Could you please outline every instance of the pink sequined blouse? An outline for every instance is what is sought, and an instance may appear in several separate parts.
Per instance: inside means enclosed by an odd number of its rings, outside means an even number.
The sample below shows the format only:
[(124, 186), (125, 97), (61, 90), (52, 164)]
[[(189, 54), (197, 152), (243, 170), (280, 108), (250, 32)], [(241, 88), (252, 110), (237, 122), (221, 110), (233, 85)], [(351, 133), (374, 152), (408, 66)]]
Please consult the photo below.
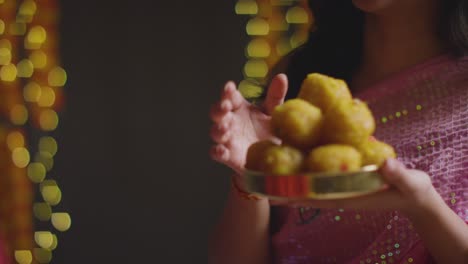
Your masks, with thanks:
[[(360, 99), (366, 101), (373, 112), (377, 122), (376, 137), (394, 146), (399, 160), (409, 167), (425, 171), (431, 176), (434, 186), (450, 208), (468, 223), (468, 57), (457, 59), (447, 55), (437, 57), (399, 73), (356, 95)], [(308, 263), (384, 264), (393, 263), (433, 263), (432, 258), (408, 219), (398, 211), (376, 211), (335, 209), (331, 210), (304, 208), (281, 207), (276, 209), (271, 222), (278, 227), (272, 231), (272, 245), (275, 263), (293, 264)]]

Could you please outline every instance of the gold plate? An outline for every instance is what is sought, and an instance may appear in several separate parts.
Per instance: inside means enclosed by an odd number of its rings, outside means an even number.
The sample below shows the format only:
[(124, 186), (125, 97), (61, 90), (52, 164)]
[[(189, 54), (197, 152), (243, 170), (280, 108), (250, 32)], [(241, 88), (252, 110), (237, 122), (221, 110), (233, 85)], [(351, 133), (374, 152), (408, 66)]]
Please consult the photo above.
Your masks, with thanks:
[(262, 195), (274, 200), (332, 199), (349, 198), (363, 195), (379, 191), (387, 187), (381, 176), (378, 172), (378, 167), (374, 165), (369, 165), (356, 172), (340, 173), (308, 173), (293, 175), (266, 175), (262, 173), (253, 171), (246, 171), (244, 179), (247, 190), (253, 193)]

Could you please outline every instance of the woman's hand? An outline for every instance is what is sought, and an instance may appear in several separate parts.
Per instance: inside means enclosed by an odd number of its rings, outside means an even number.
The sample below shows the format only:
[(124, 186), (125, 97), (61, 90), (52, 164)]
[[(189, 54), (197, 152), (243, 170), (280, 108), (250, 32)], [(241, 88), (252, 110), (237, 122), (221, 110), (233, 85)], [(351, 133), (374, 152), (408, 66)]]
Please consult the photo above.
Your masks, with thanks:
[(267, 92), (266, 98), (261, 108), (256, 107), (244, 99), (237, 89), (235, 84), (231, 81), (226, 84), (221, 97), (220, 101), (213, 106), (210, 112), (210, 117), (214, 123), (210, 133), (212, 139), (216, 144), (211, 147), (210, 154), (213, 159), (230, 167), (240, 174), (243, 172), (248, 147), (253, 143), (257, 141), (270, 138), (277, 141), (270, 132), (270, 115), (276, 106), (283, 103), (288, 87), (287, 77), (283, 74), (279, 74), (273, 78)]
[(428, 201), (432, 201), (438, 195), (431, 183), (430, 177), (423, 171), (408, 169), (400, 162), (395, 159), (388, 159), (381, 169), (381, 173), (384, 179), (391, 187), (381, 192), (354, 198), (330, 200), (314, 200), (301, 203), (299, 205), (306, 205), (310, 207), (321, 208), (342, 208), (365, 209), (394, 209), (413, 214), (417, 214), (428, 209)]

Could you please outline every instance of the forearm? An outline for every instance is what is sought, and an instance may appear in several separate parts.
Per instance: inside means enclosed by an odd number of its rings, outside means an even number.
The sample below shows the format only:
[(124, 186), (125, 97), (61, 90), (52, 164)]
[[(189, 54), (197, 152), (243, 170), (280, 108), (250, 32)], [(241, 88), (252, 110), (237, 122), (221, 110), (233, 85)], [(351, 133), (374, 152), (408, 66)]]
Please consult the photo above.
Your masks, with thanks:
[(209, 252), (210, 263), (216, 264), (221, 263), (243, 263), (247, 264), (251, 263), (260, 264), (269, 262), (269, 223), (270, 209), (268, 199), (262, 199), (258, 201), (246, 200), (240, 197), (232, 187), (223, 213), (210, 239)]
[(409, 217), (412, 221), (415, 228), (422, 239), (425, 245), (438, 263), (444, 263), (461, 264), (468, 263), (468, 228), (465, 222), (453, 212), (436, 192), (435, 190), (431, 190), (432, 194), (428, 195), (427, 206), (419, 211), (408, 212)]

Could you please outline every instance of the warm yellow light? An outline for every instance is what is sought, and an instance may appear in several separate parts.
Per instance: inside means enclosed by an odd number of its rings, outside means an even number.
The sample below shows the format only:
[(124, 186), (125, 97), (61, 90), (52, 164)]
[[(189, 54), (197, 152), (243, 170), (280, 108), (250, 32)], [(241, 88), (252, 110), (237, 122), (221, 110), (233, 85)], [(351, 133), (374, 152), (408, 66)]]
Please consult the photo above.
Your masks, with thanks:
[(244, 67), (244, 72), (247, 77), (256, 78), (261, 78), (265, 77), (268, 73), (268, 67), (267, 63), (263, 60), (255, 59), (247, 61), (247, 62)]
[(49, 171), (53, 168), (54, 160), (53, 162), (53, 157), (50, 152), (45, 152), (39, 151), (35, 156), (35, 161), (41, 163), (45, 166), (46, 170)]
[(71, 224), (71, 219), (69, 214), (67, 213), (53, 213), (52, 216), (51, 221), (53, 226), (58, 230), (63, 232), (68, 230), (70, 228)]
[(263, 88), (259, 85), (247, 80), (244, 80), (240, 82), (239, 87), (239, 92), (246, 98), (257, 98), (262, 94), (263, 90)]
[(52, 209), (50, 205), (46, 203), (35, 203), (33, 206), (33, 211), (36, 218), (41, 221), (46, 221), (50, 220), (52, 213)]
[(16, 36), (20, 36), (25, 34), (26, 32), (26, 24), (22, 22), (15, 22), (10, 24), (10, 28), (9, 29), (11, 34)]
[(11, 63), (11, 50), (5, 47), (1, 47), (0, 50), (0, 65), (7, 65)]
[(39, 50), (35, 50), (34, 53), (33, 51), (29, 57), (29, 58), (33, 64), (34, 68), (39, 69), (40, 69), (44, 68), (47, 64), (47, 56), (43, 51)]
[(38, 102), (38, 101), (41, 96), (42, 90), (40, 86), (37, 83), (33, 82), (29, 82), (24, 88), (23, 92), (23, 96), (25, 100), (25, 101), (30, 102)]
[(12, 49), (12, 47), (11, 42), (7, 39), (1, 39), (0, 42), (0, 48), (6, 48), (10, 50)]
[(20, 168), (24, 168), (29, 164), (30, 158), (29, 152), (26, 148), (22, 147), (18, 148), (17, 148), (12, 151), (12, 160), (15, 165)]
[(292, 49), (290, 41), (284, 38), (277, 42), (276, 50), (278, 55), (283, 56), (290, 52)]
[(52, 234), (53, 238), (53, 242), (51, 246), (47, 249), (51, 250), (55, 250), (57, 248), (58, 244), (58, 240), (56, 235), (54, 234)]
[(50, 137), (46, 136), (48, 137), (42, 137), (39, 141), (39, 150), (42, 152), (47, 152), (51, 154), (53, 156), (57, 153), (58, 147), (56, 140), (54, 138)]
[(27, 59), (24, 59), (20, 61), (17, 66), (17, 76), (20, 77), (28, 78), (32, 76), (34, 69), (33, 65), (31, 61)]
[(34, 248), (33, 253), (34, 251), (34, 257), (37, 261), (37, 262), (41, 264), (46, 263), (50, 263), (52, 259), (52, 253), (49, 249), (39, 248)]
[(42, 107), (52, 107), (55, 102), (56, 97), (53, 89), (47, 86), (43, 86), (41, 90), (41, 94), (38, 101), (38, 105)]
[(257, 14), (258, 10), (258, 7), (256, 1), (250, 0), (240, 0), (236, 3), (235, 10), (236, 14), (243, 15), (253, 15)]
[(38, 162), (33, 162), (35, 163), (30, 163), (27, 169), (27, 174), (31, 181), (35, 183), (40, 183), (45, 179), (46, 175), (46, 169), (44, 165), (42, 163)]
[(296, 6), (289, 9), (286, 14), (286, 20), (288, 23), (295, 24), (303, 24), (308, 23), (309, 19), (307, 12), (304, 8), (297, 6)]
[(43, 248), (47, 249), (51, 247), (53, 243), (53, 236), (51, 232), (47, 231), (36, 231), (34, 234), (34, 239), (37, 244), (38, 245), (42, 248)]
[(248, 35), (267, 35), (269, 32), (269, 25), (267, 21), (261, 18), (253, 18), (247, 23), (246, 30)]
[(27, 35), (26, 40), (29, 43), (33, 45), (39, 45), (43, 44), (46, 40), (47, 36), (46, 30), (41, 26), (35, 26), (31, 28)]
[(291, 38), (290, 40), (291, 46), (293, 49), (298, 47), (303, 44), (307, 41), (307, 36), (308, 36), (306, 32), (296, 32)]
[(0, 72), (0, 78), (2, 81), (9, 82), (13, 82), (16, 78), (17, 74), (17, 70), (15, 65), (13, 64), (9, 64), (1, 67)]
[(0, 21), (0, 34), (3, 34), (5, 30), (5, 24), (3, 20), (1, 18)]
[(23, 147), (25, 146), (25, 142), (23, 134), (17, 131), (16, 131), (9, 133), (7, 136), (7, 145), (10, 150), (11, 151), (12, 151), (17, 148)]
[(296, 0), (270, 0), (271, 5), (274, 6), (288, 6), (292, 5), (293, 1), (298, 1)]
[(289, 29), (289, 25), (286, 21), (284, 17), (285, 16), (274, 16), (276, 17), (272, 17), (270, 21), (270, 30), (273, 31), (286, 31)]
[(269, 56), (271, 52), (270, 46), (268, 42), (266, 40), (262, 39), (258, 38), (260, 39), (255, 39), (250, 42), (247, 47), (247, 55), (250, 57), (261, 58), (265, 58)]
[(26, 122), (28, 118), (28, 112), (25, 106), (23, 105), (15, 105), (10, 111), (10, 119), (13, 124), (18, 125), (24, 125)]
[(54, 110), (48, 109), (41, 111), (41, 113), (39, 119), (39, 123), (42, 130), (47, 131), (52, 131), (56, 129), (58, 125), (59, 119), (57, 114)]
[(31, 251), (27, 250), (15, 250), (14, 254), (16, 262), (17, 262), (20, 264), (30, 264), (32, 261), (32, 255)]
[(49, 204), (53, 206), (54, 206), (60, 203), (62, 196), (61, 190), (60, 190), (58, 186), (54, 185), (56, 186), (43, 186), (41, 192), (43, 199)]
[(49, 73), (48, 78), (48, 82), (50, 86), (59, 87), (64, 86), (66, 82), (67, 78), (67, 76), (66, 72), (63, 68), (59, 67), (54, 67)]
[(35, 2), (31, 0), (27, 0), (23, 2), (20, 7), (18, 13), (25, 16), (32, 16), (35, 14), (37, 7)]

